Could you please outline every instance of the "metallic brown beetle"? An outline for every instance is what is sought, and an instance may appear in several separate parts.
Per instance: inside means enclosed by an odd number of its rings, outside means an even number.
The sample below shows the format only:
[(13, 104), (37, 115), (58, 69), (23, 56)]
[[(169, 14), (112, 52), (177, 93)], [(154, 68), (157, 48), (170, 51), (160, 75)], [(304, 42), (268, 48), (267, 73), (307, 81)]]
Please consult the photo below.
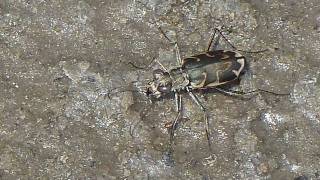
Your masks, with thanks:
[[(212, 89), (231, 95), (242, 95), (251, 93), (262, 92), (270, 93), (276, 95), (290, 95), (288, 94), (280, 94), (265, 90), (258, 89), (248, 92), (235, 91), (226, 89), (220, 86), (234, 83), (232, 82), (237, 81), (244, 72), (246, 65), (246, 58), (239, 52), (252, 53), (260, 53), (268, 50), (256, 51), (247, 51), (239, 50), (230, 43), (222, 34), (219, 29), (214, 29), (214, 33), (209, 42), (209, 44), (205, 52), (182, 59), (181, 60), (179, 46), (175, 41), (176, 55), (179, 66), (168, 70), (159, 62), (157, 62), (163, 69), (157, 69), (153, 71), (153, 79), (149, 82), (148, 82), (143, 91), (147, 96), (158, 99), (169, 94), (174, 94), (176, 103), (176, 110), (178, 113), (174, 121), (166, 123), (165, 127), (170, 129), (170, 142), (173, 142), (174, 131), (182, 113), (182, 93), (188, 93), (192, 99), (200, 108), (203, 112), (206, 125), (206, 134), (209, 146), (211, 150), (209, 128), (209, 123), (206, 108), (201, 103), (197, 97), (193, 92), (194, 90), (205, 89)], [(219, 43), (221, 37), (233, 50), (217, 50), (216, 48)], [(160, 28), (159, 29), (165, 38), (172, 42)]]
[(214, 50), (215, 51), (210, 51), (196, 55), (183, 59), (182, 62), (181, 67), (175, 68), (168, 71), (157, 69), (153, 72), (153, 80), (147, 84), (146, 94), (152, 97), (159, 98), (171, 92), (178, 93), (184, 90), (206, 89), (223, 85), (238, 79), (243, 72), (246, 63), (245, 58), (238, 52), (234, 51)]
[[(170, 139), (172, 142), (174, 135), (174, 130), (180, 117), (182, 109), (182, 92), (187, 92), (195, 103), (200, 107), (204, 114), (204, 118), (206, 123), (206, 133), (208, 142), (210, 146), (209, 123), (205, 107), (201, 104), (197, 97), (193, 92), (194, 90), (203, 89), (214, 89), (226, 93), (231, 93), (224, 89), (219, 87), (219, 86), (228, 84), (237, 80), (243, 73), (246, 66), (246, 61), (244, 56), (239, 52), (246, 52), (248, 51), (237, 50), (222, 34), (219, 29), (215, 29), (214, 33), (205, 52), (189, 57), (182, 59), (180, 57), (180, 52), (177, 43), (175, 43), (176, 53), (177, 59), (179, 66), (175, 68), (168, 70), (160, 63), (158, 62), (162, 69), (157, 69), (153, 71), (153, 77), (152, 81), (148, 82), (144, 91), (146, 95), (157, 99), (163, 97), (168, 94), (172, 93), (175, 95), (176, 107), (178, 114), (174, 121), (171, 124)], [(232, 47), (233, 50), (215, 50), (220, 38), (224, 39), (227, 44)], [(160, 28), (159, 29), (166, 39), (170, 40)], [(256, 51), (260, 53), (264, 51)], [(236, 91), (232, 91), (233, 95)]]

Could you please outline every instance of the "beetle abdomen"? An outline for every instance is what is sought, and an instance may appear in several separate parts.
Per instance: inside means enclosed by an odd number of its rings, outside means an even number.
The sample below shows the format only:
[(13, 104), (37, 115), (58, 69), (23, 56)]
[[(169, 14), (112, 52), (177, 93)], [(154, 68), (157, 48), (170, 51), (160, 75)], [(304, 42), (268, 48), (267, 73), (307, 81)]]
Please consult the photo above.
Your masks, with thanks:
[(222, 85), (239, 78), (244, 69), (245, 65), (245, 58), (240, 54), (236, 52), (232, 51), (227, 51), (220, 50), (214, 51), (204, 53), (184, 59), (182, 67), (184, 71), (189, 75), (190, 85), (194, 88), (212, 87)]

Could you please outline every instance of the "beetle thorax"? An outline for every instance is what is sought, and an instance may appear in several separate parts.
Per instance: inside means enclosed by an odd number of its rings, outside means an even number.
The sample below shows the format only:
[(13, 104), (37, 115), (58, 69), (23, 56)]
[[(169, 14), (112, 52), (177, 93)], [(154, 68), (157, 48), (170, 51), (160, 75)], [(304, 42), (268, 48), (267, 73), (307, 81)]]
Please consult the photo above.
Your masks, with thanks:
[(188, 75), (184, 72), (183, 71), (181, 68), (175, 68), (177, 69), (173, 69), (170, 71), (170, 75), (172, 80), (172, 90), (174, 91), (178, 91), (183, 90), (188, 86), (190, 81), (189, 80)]

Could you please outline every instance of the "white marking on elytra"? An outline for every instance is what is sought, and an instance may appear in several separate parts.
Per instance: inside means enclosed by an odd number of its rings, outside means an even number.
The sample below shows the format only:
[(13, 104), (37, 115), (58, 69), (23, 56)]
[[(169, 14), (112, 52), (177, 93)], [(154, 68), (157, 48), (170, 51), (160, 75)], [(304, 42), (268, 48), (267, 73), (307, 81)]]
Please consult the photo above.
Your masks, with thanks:
[(240, 59), (241, 57), (242, 59), (243, 55), (237, 52), (235, 52), (235, 57)]
[[(237, 70), (232, 70), (233, 74), (234, 73), (238, 78), (240, 74), (244, 68), (245, 64), (245, 59), (243, 58), (239, 58), (241, 59), (237, 59), (237, 62), (241, 65), (239, 69)], [(236, 55), (237, 57), (238, 52)]]
[(205, 72), (202, 73), (203, 78), (201, 82), (198, 84), (196, 85), (192, 85), (196, 88), (200, 88), (205, 86), (205, 83), (207, 79), (207, 73)]
[(220, 75), (219, 77), (220, 72), (223, 72), (221, 70), (217, 70), (216, 75), (216, 79), (217, 77), (216, 82), (219, 83), (220, 83)]

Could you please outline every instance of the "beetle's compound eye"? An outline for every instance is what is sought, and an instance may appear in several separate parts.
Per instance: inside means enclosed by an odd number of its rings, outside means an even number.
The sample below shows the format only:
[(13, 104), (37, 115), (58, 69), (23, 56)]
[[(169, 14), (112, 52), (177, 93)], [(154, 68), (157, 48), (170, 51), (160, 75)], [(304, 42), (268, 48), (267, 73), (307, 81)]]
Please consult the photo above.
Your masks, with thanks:
[(153, 78), (156, 80), (160, 79), (164, 74), (164, 71), (160, 69), (157, 69), (153, 71)]
[(152, 93), (152, 91), (150, 87), (149, 87), (145, 89), (147, 90), (145, 92), (146, 96), (150, 96)]
[(169, 93), (171, 90), (172, 85), (170, 84), (165, 84), (167, 85), (161, 84), (160, 83), (157, 89), (159, 91), (163, 93)]

